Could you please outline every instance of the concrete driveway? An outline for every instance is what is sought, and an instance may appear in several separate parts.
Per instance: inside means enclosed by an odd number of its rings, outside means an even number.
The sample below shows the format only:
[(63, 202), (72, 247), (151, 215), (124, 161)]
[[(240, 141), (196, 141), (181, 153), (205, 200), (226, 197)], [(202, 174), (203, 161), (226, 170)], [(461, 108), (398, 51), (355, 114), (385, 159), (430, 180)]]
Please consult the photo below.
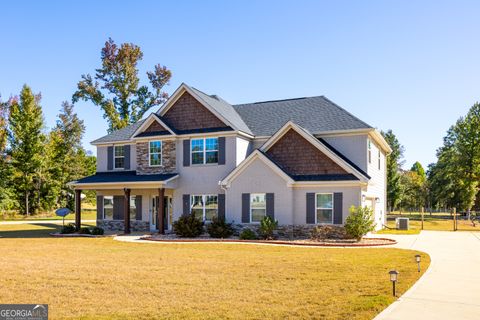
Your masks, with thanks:
[[(412, 319), (456, 319), (480, 319), (480, 232), (463, 232), (422, 231), (420, 235), (388, 235), (389, 238), (394, 238), (399, 242), (395, 247), (425, 251), (431, 256), (431, 266), (420, 280), (397, 301), (391, 305), (376, 317), (375, 320)], [(401, 282), (401, 275), (398, 276)]]

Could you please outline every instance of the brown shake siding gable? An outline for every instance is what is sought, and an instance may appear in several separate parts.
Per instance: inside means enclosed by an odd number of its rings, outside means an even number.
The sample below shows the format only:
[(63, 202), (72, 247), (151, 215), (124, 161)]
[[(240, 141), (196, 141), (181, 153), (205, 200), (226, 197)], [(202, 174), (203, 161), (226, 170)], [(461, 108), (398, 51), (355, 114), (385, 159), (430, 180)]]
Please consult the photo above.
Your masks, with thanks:
[(161, 125), (161, 124), (156, 121), (155, 121), (143, 132), (155, 132), (162, 131), (166, 131), (168, 130)]
[(293, 129), (289, 129), (267, 152), (267, 154), (290, 175), (302, 175), (325, 174), (347, 174), (347, 172), (342, 168)]
[(163, 116), (167, 124), (177, 130), (187, 130), (203, 128), (212, 128), (225, 127), (226, 125), (192, 96), (189, 93), (185, 92)]

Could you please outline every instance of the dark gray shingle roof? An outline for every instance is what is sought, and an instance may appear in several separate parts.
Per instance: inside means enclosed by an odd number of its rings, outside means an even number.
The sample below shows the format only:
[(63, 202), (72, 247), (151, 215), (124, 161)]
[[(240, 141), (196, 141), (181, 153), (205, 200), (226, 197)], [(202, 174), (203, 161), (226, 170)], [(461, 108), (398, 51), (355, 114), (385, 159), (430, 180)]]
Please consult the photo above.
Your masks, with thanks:
[(143, 119), (139, 121), (122, 129), (112, 132), (112, 133), (95, 140), (90, 143), (96, 144), (94, 143), (105, 143), (112, 142), (129, 140), (132, 136), (135, 131), (141, 126), (146, 119)]
[(226, 119), (231, 122), (234, 127), (239, 130), (249, 134), (253, 134), (242, 118), (240, 116), (230, 104), (216, 95), (209, 95), (193, 87), (189, 87), (193, 90), (210, 106), (213, 108), (221, 115)]
[(359, 129), (370, 129), (372, 127), (323, 96), (261, 102), (235, 105), (232, 106), (240, 115), (244, 121), (249, 127), (255, 136), (271, 136), (283, 126), (287, 121), (292, 121), (307, 130), (313, 134), (329, 131)]
[(149, 182), (164, 181), (174, 177), (178, 175), (177, 173), (159, 174), (139, 175), (134, 171), (121, 171), (119, 172), (98, 172), (95, 174), (75, 181), (75, 184), (101, 183), (139, 182)]

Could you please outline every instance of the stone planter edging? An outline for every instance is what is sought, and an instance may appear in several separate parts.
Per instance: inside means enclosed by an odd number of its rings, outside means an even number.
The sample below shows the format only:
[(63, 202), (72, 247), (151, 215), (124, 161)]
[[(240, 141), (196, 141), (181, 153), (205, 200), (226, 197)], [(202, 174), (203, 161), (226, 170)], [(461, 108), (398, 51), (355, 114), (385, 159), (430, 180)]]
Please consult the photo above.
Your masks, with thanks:
[(369, 244), (365, 243), (331, 242), (323, 242), (319, 243), (309, 242), (300, 242), (277, 240), (251, 240), (229, 239), (165, 239), (161, 239), (153, 237), (143, 237), (138, 240), (153, 241), (169, 243), (176, 243), (174, 242), (183, 243), (243, 243), (281, 245), (303, 246), (320, 247), (374, 247), (392, 245), (396, 244), (398, 242), (396, 240), (385, 238), (372, 238), (372, 240), (382, 240), (388, 243), (375, 243)]
[(101, 235), (83, 234), (73, 233), (69, 234), (53, 233), (49, 233), (50, 236), (62, 238), (62, 237), (69, 238), (79, 237), (92, 238), (113, 237), (117, 235)]

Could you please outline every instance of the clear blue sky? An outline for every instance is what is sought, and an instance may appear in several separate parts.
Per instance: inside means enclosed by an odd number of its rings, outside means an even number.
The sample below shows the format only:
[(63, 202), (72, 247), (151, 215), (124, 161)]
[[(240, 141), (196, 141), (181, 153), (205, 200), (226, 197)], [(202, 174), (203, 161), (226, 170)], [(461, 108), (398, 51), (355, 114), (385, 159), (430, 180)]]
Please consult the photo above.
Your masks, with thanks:
[[(180, 1), (162, 2), (78, 1), (74, 3), (39, 1), (12, 1), (0, 3), (0, 93), (4, 99), (18, 93), (24, 83), (41, 92), (46, 124), (53, 127), (62, 100), (70, 100), (82, 73), (92, 73), (100, 64), (100, 50), (107, 38), (111, 37), (117, 42), (133, 42), (142, 48), (145, 57), (140, 66), (142, 76), (158, 62), (173, 70), (173, 78), (167, 91), (171, 93), (182, 81), (209, 93), (218, 94), (231, 103), (236, 103), (319, 95), (325, 95), (378, 129), (393, 129), (406, 149), (406, 167), (418, 160), (425, 165), (435, 160), (435, 151), (441, 144), (446, 130), (476, 101), (480, 100), (480, 2), (446, 1), (259, 1)], [(88, 142), (106, 133), (107, 125), (99, 109), (87, 103), (78, 103), (77, 110), (87, 127), (84, 142), (86, 149), (95, 150)]]

